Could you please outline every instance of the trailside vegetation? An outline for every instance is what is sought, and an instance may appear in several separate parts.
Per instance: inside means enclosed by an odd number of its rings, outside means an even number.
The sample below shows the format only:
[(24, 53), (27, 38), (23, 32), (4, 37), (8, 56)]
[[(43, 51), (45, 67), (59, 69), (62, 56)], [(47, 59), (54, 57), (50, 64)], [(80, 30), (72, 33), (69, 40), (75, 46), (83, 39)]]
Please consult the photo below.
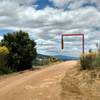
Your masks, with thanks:
[(36, 57), (37, 54), (35, 46), (36, 46), (36, 44), (33, 39), (32, 41), (29, 37), (28, 33), (21, 31), (16, 31), (18, 32), (14, 32), (5, 34), (3, 39), (0, 44), (2, 46), (4, 46), (8, 48), (9, 53), (7, 58), (8, 62), (7, 60), (7, 65), (8, 67), (17, 71), (19, 71), (31, 68), (32, 66), (32, 62)]
[(8, 60), (8, 56), (9, 52), (8, 48), (4, 46), (0, 46), (0, 75), (5, 74), (12, 73), (12, 70), (7, 66)]
[(92, 49), (88, 50), (90, 51), (88, 52), (83, 55), (81, 55), (80, 59), (80, 63), (81, 69), (90, 69), (88, 70), (93, 69), (100, 69), (100, 46), (99, 45), (95, 45), (97, 46), (97, 51), (92, 51)]

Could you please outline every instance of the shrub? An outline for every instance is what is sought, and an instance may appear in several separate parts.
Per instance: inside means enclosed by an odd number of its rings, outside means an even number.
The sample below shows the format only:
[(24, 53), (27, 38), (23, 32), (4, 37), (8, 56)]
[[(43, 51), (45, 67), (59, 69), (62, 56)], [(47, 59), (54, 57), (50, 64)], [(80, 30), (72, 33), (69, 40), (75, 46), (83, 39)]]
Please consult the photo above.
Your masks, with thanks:
[(1, 45), (4, 46), (6, 46), (8, 49), (10, 53), (8, 55), (8, 66), (12, 69), (14, 69), (18, 71), (28, 69), (32, 67), (32, 60), (35, 59), (36, 55), (37, 55), (35, 45), (37, 44), (32, 40), (30, 40), (28, 33), (22, 31), (18, 31), (18, 32), (9, 33), (5, 35), (4, 34), (4, 38), (1, 42)]
[(4, 74), (8, 74), (13, 72), (12, 69), (8, 68), (7, 61), (8, 63), (8, 57), (9, 51), (7, 47), (3, 46), (1, 46), (0, 49), (0, 75)]
[(93, 69), (95, 67), (93, 63), (94, 63), (94, 61), (96, 58), (96, 53), (92, 52), (88, 52), (90, 53), (86, 53), (83, 55), (81, 55), (80, 60), (81, 68), (84, 69)]
[(1, 46), (0, 49), (0, 67), (3, 66), (3, 67), (7, 66), (8, 57), (9, 51), (7, 47), (3, 46)]
[(99, 56), (98, 54), (93, 62), (93, 66), (97, 68), (95, 69), (100, 69), (100, 54)]
[(51, 62), (56, 62), (57, 60), (57, 58), (53, 57), (49, 57), (48, 61)]
[(1, 65), (0, 70), (0, 75), (12, 73), (14, 71), (12, 69), (8, 67), (3, 67), (5, 66), (2, 67)]
[(5, 55), (9, 54), (9, 51), (7, 47), (3, 46), (1, 46), (0, 49), (0, 55)]

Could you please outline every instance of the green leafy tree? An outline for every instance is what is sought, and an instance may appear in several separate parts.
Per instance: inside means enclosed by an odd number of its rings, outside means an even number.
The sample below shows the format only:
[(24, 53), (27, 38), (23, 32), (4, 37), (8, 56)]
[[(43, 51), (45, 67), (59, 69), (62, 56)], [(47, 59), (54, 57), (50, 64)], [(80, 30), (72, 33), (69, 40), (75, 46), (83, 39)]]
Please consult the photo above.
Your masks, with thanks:
[(18, 31), (18, 32), (9, 33), (5, 35), (4, 34), (4, 38), (1, 42), (1, 45), (4, 46), (6, 46), (8, 49), (10, 53), (9, 52), (8, 59), (8, 66), (12, 68), (12, 69), (16, 69), (17, 71), (22, 70), (24, 70), (32, 67), (32, 60), (35, 59), (37, 54), (35, 46), (36, 46), (36, 44), (32, 39), (31, 41), (28, 35), (28, 33), (22, 31)]

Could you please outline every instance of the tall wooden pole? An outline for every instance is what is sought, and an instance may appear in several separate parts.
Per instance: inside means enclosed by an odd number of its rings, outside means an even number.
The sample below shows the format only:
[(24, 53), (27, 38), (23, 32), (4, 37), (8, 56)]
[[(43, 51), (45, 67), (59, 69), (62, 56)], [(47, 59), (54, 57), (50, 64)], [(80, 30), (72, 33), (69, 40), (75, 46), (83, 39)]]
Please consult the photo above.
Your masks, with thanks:
[(63, 34), (61, 37), (61, 48), (64, 49), (64, 45)]
[(83, 57), (84, 55), (84, 33), (82, 33), (82, 43), (83, 53)]

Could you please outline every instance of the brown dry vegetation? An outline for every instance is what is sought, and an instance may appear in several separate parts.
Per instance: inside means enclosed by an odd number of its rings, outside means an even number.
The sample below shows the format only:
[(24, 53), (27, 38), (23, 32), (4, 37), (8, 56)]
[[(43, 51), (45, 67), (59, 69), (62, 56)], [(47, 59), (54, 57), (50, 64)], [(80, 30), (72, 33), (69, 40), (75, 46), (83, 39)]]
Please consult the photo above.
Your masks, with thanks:
[(90, 70), (79, 71), (81, 70), (77, 67), (72, 68), (70, 71), (67, 71), (65, 76), (62, 80), (61, 84), (62, 86), (62, 92), (61, 94), (62, 100), (100, 100), (100, 71), (96, 70), (97, 69), (93, 70), (88, 71)]

